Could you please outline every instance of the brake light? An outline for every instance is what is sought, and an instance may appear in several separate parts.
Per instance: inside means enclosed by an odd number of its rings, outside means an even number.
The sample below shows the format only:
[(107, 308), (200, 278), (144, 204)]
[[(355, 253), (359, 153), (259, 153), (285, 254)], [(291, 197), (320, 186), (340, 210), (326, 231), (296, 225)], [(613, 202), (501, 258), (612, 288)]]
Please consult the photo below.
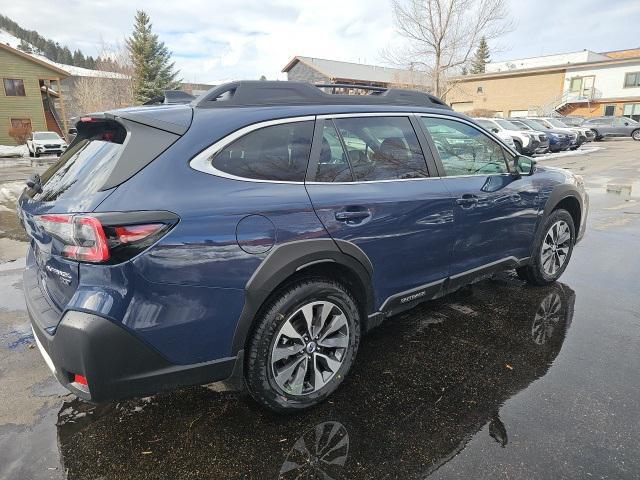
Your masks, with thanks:
[(100, 221), (94, 217), (82, 215), (43, 215), (38, 218), (39, 224), (46, 232), (60, 240), (65, 244), (61, 252), (62, 256), (74, 260), (98, 263), (109, 261), (110, 254), (105, 234)]
[(155, 233), (162, 228), (165, 224), (148, 224), (146, 225), (135, 225), (115, 227), (114, 230), (116, 236), (120, 243), (132, 243), (143, 239)]
[(76, 383), (85, 386), (85, 387), (88, 386), (88, 382), (86, 378), (86, 377), (83, 376), (78, 374), (75, 374), (74, 377), (74, 383)]
[(37, 221), (41, 228), (49, 234), (62, 242), (61, 255), (66, 258), (77, 261), (95, 263), (115, 263), (126, 260), (148, 246), (171, 226), (164, 223), (157, 223), (130, 225), (103, 225), (98, 217), (87, 215), (55, 215), (44, 215), (37, 217)]

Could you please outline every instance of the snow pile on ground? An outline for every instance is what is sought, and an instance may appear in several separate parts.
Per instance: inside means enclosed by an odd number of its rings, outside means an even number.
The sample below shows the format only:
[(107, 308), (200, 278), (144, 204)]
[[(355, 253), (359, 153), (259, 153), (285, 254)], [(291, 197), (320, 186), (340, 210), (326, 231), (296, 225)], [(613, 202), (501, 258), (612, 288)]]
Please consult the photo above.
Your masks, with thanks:
[(598, 146), (589, 146), (587, 147), (581, 147), (575, 150), (570, 150), (553, 153), (548, 153), (540, 155), (536, 155), (535, 159), (556, 159), (556, 158), (573, 156), (590, 154), (600, 150), (604, 150), (604, 147)]
[(12, 182), (8, 182), (0, 184), (0, 212), (13, 210), (21, 193), (25, 186), (24, 181), (16, 181)]
[(28, 149), (26, 145), (12, 146), (0, 145), (0, 157), (28, 157), (29, 155)]

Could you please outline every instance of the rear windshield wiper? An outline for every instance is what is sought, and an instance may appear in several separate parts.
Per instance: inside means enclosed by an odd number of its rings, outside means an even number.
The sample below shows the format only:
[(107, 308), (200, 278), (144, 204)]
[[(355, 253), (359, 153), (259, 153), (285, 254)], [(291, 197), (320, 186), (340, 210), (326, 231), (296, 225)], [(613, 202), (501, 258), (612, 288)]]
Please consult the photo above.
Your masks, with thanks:
[(26, 182), (26, 185), (37, 193), (41, 193), (42, 189), (41, 178), (39, 174), (35, 173), (28, 178)]

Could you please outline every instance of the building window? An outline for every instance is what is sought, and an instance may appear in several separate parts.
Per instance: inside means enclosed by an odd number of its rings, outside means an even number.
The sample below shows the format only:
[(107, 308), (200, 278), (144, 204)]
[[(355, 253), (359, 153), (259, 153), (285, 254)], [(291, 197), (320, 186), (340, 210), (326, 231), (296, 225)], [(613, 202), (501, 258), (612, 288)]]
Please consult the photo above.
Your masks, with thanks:
[(606, 105), (604, 109), (604, 116), (614, 116), (616, 111), (616, 106), (615, 104), (613, 105)]
[(570, 80), (570, 91), (573, 92), (580, 92), (582, 88), (582, 78), (580, 77), (575, 77)]
[(625, 78), (624, 87), (627, 88), (640, 87), (640, 72), (633, 72), (631, 73), (626, 73)]
[(636, 121), (640, 121), (640, 104), (625, 104), (624, 107), (623, 112), (623, 116), (630, 118)]
[(26, 96), (24, 85), (24, 81), (21, 79), (6, 79), (5, 77), (4, 82), (5, 96)]
[(11, 118), (11, 127), (14, 128), (19, 128), (23, 127), (29, 130), (33, 129), (32, 128), (31, 120), (28, 118)]
[(477, 89), (477, 93), (480, 94), (478, 93), (483, 93), (483, 88), (482, 86), (478, 86)]

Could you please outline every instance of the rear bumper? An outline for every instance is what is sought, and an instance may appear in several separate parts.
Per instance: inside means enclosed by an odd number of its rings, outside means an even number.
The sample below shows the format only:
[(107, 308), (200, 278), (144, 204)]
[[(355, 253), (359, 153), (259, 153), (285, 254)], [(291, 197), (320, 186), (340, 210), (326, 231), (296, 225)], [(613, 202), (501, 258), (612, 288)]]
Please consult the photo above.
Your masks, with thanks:
[[(243, 352), (239, 352), (238, 356), (190, 365), (177, 365), (171, 363), (128, 331), (107, 319), (93, 314), (76, 311), (67, 311), (53, 335), (44, 330), (34, 318), (37, 314), (27, 292), (27, 306), (34, 334), (44, 359), (62, 385), (80, 398), (98, 403), (151, 394), (192, 385), (198, 385), (242, 376)], [(86, 376), (88, 387), (74, 383), (75, 374)]]

